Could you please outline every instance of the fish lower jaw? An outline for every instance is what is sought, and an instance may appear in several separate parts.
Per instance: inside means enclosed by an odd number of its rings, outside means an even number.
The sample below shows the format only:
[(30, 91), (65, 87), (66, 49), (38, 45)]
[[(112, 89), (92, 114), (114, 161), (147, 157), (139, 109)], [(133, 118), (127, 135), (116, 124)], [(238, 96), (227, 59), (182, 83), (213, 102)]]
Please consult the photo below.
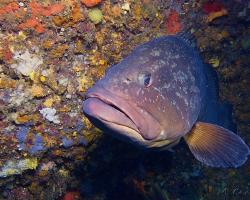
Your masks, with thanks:
[[(132, 132), (137, 134), (140, 135), (139, 130), (137, 128), (133, 127), (120, 123), (115, 122), (105, 119), (101, 117), (98, 119), (104, 124), (111, 129), (115, 130), (116, 129), (118, 133), (121, 130), (127, 130), (127, 132)], [(117, 128), (114, 128), (115, 127)]]
[(148, 141), (143, 138), (139, 132), (127, 126), (122, 126), (124, 125), (114, 123), (107, 121), (103, 121), (107, 127), (111, 130), (113, 130), (112, 135), (119, 139), (122, 139), (130, 142), (135, 143), (141, 146), (147, 146), (148, 142)]

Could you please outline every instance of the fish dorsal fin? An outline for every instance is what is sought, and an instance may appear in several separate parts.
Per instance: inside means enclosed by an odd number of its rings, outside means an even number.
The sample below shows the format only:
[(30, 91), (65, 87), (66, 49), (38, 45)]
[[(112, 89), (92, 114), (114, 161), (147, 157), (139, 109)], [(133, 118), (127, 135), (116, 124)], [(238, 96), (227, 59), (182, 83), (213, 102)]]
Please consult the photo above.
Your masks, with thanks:
[(217, 125), (201, 122), (197, 122), (194, 126), (190, 133), (189, 133), (184, 137), (191, 151), (197, 160), (209, 166), (216, 167), (236, 167), (240, 166), (245, 163), (248, 158), (250, 152), (249, 148), (245, 143), (240, 137), (229, 130)]

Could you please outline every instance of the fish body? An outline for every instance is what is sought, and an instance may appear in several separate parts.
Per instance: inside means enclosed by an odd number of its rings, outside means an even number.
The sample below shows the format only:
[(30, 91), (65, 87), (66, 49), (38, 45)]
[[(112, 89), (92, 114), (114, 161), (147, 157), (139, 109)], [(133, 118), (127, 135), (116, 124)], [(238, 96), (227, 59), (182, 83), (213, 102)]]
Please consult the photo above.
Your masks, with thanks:
[[(120, 138), (147, 148), (158, 147), (169, 148), (178, 143), (183, 136), (188, 144), (190, 149), (196, 158), (207, 165), (219, 167), (236, 167), (242, 164), (246, 161), (249, 154), (249, 149), (242, 139), (224, 126), (228, 120), (228, 117), (221, 119), (220, 115), (223, 107), (218, 101), (216, 91), (213, 91), (213, 86), (212, 82), (209, 78), (207, 69), (197, 51), (192, 47), (183, 39), (177, 36), (164, 36), (152, 40), (139, 46), (129, 55), (119, 63), (109, 68), (103, 78), (96, 82), (94, 86), (87, 91), (86, 98), (83, 105), (83, 111), (88, 118), (98, 127), (107, 131)], [(219, 154), (215, 152), (221, 149), (221, 141), (225, 147)], [(229, 160), (228, 155), (234, 152), (235, 158)]]

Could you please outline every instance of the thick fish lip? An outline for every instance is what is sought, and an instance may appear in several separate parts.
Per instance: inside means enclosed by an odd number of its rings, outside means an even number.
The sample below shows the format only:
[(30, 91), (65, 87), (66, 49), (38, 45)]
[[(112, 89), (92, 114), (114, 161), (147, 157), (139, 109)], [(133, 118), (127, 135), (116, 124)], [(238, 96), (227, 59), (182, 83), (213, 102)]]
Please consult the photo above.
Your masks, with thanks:
[[(123, 116), (123, 123), (121, 123), (109, 120), (109, 119), (101, 117), (101, 120), (108, 122), (116, 123), (118, 125), (122, 125), (127, 127), (135, 131), (139, 134), (140, 134), (139, 128), (137, 126), (133, 119), (128, 114), (125, 110), (126, 109), (116, 104), (117, 98), (115, 98), (116, 100), (115, 102), (114, 99), (114, 97), (110, 98), (111, 96), (108, 97), (108, 95), (104, 95), (101, 93), (88, 91), (86, 95), (86, 97), (85, 104), (89, 102), (86, 101), (92, 100), (97, 101), (95, 100), (101, 101), (97, 104), (101, 104), (102, 103), (106, 105), (107, 106), (112, 107), (112, 109), (115, 109), (117, 115), (121, 116), (121, 113)], [(125, 116), (127, 119), (124, 118)], [(111, 100), (112, 98), (113, 100)], [(87, 112), (86, 114), (88, 114)], [(84, 108), (83, 109), (84, 111)]]
[[(88, 96), (84, 103), (85, 106), (90, 107), (96, 107), (94, 108), (90, 108), (90, 110), (86, 111), (83, 112), (87, 114), (98, 118), (99, 120), (104, 121), (108, 123), (114, 123), (118, 125), (124, 126), (133, 130), (137, 132), (139, 132), (139, 131), (136, 125), (130, 117), (123, 111), (119, 108), (115, 104), (110, 101), (106, 99), (101, 98), (99, 95), (95, 94), (92, 94)], [(102, 110), (102, 113), (99, 113), (99, 109), (100, 110)], [(105, 113), (105, 111), (108, 112), (110, 111), (110, 113)], [(114, 119), (114, 117), (115, 115), (116, 119)], [(111, 119), (108, 118), (111, 117)]]

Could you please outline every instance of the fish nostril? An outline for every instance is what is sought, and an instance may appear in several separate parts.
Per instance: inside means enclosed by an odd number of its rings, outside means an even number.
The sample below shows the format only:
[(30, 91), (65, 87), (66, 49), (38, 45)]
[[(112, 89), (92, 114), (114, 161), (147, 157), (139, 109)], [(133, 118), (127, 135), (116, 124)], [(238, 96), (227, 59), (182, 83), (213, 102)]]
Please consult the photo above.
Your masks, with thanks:
[(127, 78), (123, 81), (127, 84), (131, 82), (131, 79), (127, 77)]

